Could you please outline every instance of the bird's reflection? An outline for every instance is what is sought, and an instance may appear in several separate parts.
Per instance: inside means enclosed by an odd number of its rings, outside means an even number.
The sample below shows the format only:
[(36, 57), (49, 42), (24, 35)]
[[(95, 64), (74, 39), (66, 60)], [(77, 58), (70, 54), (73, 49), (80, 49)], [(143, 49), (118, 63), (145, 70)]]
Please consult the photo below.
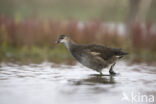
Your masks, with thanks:
[(76, 81), (73, 81), (75, 85), (80, 85), (93, 84), (115, 84), (114, 76), (106, 75), (92, 74), (93, 75), (89, 75), (87, 78)]

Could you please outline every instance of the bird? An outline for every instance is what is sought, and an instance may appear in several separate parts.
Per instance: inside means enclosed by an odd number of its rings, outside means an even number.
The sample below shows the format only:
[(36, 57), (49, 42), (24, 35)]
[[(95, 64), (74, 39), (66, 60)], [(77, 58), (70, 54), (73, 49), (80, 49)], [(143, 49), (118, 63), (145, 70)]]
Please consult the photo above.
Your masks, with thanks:
[(69, 35), (63, 34), (61, 36), (60, 34), (56, 42), (58, 45), (59, 43), (64, 44), (67, 49), (78, 62), (85, 66), (98, 72), (99, 72), (100, 75), (103, 75), (102, 70), (110, 66), (109, 73), (111, 75), (116, 75), (116, 73), (113, 69), (115, 65), (117, 60), (128, 54), (127, 52), (122, 51), (122, 49), (120, 48), (111, 48), (103, 45), (91, 44), (79, 44), (75, 42), (71, 39)]

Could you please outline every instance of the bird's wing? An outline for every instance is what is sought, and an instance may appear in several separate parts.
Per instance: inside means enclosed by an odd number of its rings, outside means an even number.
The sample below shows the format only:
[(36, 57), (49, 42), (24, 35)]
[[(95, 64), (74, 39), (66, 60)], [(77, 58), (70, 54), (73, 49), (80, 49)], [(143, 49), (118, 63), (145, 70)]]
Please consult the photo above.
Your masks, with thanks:
[(122, 53), (121, 49), (110, 48), (100, 45), (96, 45), (92, 44), (94, 45), (87, 45), (83, 48), (86, 50), (91, 54), (95, 56), (98, 56), (104, 59), (105, 60), (107, 60), (113, 57), (114, 56), (122, 56), (123, 53)]

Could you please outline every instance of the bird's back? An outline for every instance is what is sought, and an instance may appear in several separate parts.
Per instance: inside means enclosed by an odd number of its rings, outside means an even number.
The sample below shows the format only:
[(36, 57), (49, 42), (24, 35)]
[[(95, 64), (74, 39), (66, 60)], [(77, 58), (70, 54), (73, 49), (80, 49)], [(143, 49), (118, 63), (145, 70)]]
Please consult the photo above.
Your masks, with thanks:
[(105, 60), (108, 60), (115, 56), (120, 57), (121, 57), (128, 54), (128, 53), (122, 51), (122, 49), (114, 48), (104, 47), (106, 46), (91, 44), (93, 45), (81, 45), (77, 46), (80, 48), (76, 48), (80, 51), (87, 52), (93, 54), (93, 55), (97, 55)]

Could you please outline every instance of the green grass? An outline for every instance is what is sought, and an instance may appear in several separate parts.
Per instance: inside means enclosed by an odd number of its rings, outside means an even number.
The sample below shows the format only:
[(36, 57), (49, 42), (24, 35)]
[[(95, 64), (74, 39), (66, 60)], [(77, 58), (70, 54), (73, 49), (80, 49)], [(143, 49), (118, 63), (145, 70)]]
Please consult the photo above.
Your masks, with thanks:
[[(20, 48), (11, 47), (7, 47), (3, 48), (1, 46), (0, 55), (0, 61), (3, 62), (11, 62), (28, 63), (39, 63), (44, 61), (48, 61), (56, 63), (60, 63), (71, 64), (75, 63), (74, 59), (68, 51), (63, 45), (57, 45), (57, 46), (52, 48), (47, 46), (41, 47), (37, 46), (27, 47), (29, 46), (24, 46)], [(125, 59), (126, 59), (130, 62), (142, 62), (151, 63), (155, 62), (156, 58), (156, 54), (155, 53), (151, 53), (151, 51), (145, 50), (140, 51), (136, 52), (128, 50), (129, 54)]]
[(48, 47), (44, 46), (46, 47), (40, 47), (36, 46), (30, 47), (25, 46), (21, 48), (7, 47), (2, 50), (0, 50), (0, 59), (1, 59), (0, 61), (4, 61), (2, 62), (8, 61), (25, 62), (34, 62), (36, 63), (44, 61), (51, 61), (57, 63), (67, 63), (71, 64), (73, 62), (73, 58), (72, 57), (68, 52), (66, 48), (62, 46), (54, 47), (55, 48)]

